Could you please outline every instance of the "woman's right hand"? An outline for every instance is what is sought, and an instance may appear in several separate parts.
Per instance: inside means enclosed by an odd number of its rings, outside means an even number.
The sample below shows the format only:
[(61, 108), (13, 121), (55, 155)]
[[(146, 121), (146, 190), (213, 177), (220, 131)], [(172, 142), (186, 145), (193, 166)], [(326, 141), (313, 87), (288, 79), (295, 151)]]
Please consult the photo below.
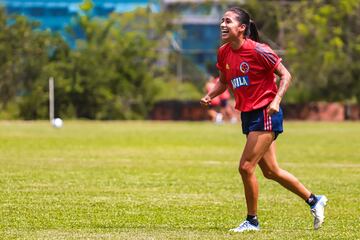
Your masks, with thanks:
[(206, 107), (208, 107), (211, 103), (211, 99), (209, 95), (204, 96), (203, 98), (201, 98), (200, 102), (201, 106)]

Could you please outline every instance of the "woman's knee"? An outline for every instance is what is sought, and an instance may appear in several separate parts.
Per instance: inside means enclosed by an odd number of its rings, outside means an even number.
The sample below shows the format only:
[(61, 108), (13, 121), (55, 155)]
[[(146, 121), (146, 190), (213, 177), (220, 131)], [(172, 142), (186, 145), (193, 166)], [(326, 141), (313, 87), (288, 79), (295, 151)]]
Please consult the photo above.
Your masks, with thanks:
[(248, 176), (252, 174), (253, 174), (254, 170), (255, 167), (251, 164), (249, 162), (245, 162), (240, 164), (239, 169), (238, 169), (241, 176)]
[(275, 180), (279, 178), (280, 174), (280, 170), (265, 170), (267, 171), (263, 171), (263, 174), (265, 178)]

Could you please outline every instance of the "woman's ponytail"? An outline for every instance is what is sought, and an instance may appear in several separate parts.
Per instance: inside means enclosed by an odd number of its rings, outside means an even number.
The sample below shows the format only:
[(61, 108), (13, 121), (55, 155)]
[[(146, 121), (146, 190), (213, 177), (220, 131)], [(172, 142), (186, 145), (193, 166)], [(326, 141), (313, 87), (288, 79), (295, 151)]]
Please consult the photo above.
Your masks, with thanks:
[(245, 24), (246, 26), (245, 33), (243, 34), (247, 37), (248, 37), (254, 41), (259, 42), (259, 36), (257, 28), (255, 22), (250, 19), (250, 15), (249, 14), (246, 10), (242, 9), (239, 7), (232, 7), (227, 10), (227, 11), (231, 11), (237, 14), (237, 19), (241, 24)]
[(257, 28), (255, 22), (252, 20), (251, 19), (249, 25), (248, 34), (249, 38), (253, 40), (254, 41), (259, 42), (259, 36)]

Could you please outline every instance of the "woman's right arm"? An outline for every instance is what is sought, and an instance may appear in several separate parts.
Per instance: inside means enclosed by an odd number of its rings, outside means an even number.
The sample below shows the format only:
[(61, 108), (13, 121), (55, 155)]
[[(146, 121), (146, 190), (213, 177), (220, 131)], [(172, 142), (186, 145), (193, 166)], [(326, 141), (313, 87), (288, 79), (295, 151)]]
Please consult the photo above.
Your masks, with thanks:
[(200, 103), (201, 105), (206, 107), (210, 105), (212, 99), (221, 94), (227, 89), (227, 86), (224, 75), (220, 72), (220, 78), (218, 82), (217, 82), (212, 90), (200, 100)]

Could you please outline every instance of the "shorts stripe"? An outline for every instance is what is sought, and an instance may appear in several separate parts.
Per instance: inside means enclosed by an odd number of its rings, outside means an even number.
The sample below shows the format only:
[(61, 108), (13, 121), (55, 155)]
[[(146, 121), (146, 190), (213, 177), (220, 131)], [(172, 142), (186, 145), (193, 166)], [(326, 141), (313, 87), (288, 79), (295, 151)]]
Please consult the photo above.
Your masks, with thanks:
[(272, 123), (271, 116), (268, 116), (269, 120), (269, 129), (270, 127), (269, 131), (272, 131)]
[(255, 131), (259, 131), (274, 132), (275, 138), (273, 139), (276, 139), (278, 135), (279, 134), (283, 132), (283, 113), (281, 108), (280, 107), (279, 112), (277, 112), (270, 116), (269, 115), (267, 111), (267, 106), (265, 106), (265, 107), (248, 112), (241, 112), (242, 128), (242, 130), (244, 134), (248, 134), (251, 132)]
[(267, 130), (267, 126), (266, 115), (266, 110), (264, 107), (263, 112), (263, 114), (264, 118), (263, 116), (264, 120), (264, 130)]
[(264, 119), (264, 130), (267, 131), (272, 131), (272, 125), (271, 116), (268, 115), (267, 110), (265, 107), (263, 111)]

